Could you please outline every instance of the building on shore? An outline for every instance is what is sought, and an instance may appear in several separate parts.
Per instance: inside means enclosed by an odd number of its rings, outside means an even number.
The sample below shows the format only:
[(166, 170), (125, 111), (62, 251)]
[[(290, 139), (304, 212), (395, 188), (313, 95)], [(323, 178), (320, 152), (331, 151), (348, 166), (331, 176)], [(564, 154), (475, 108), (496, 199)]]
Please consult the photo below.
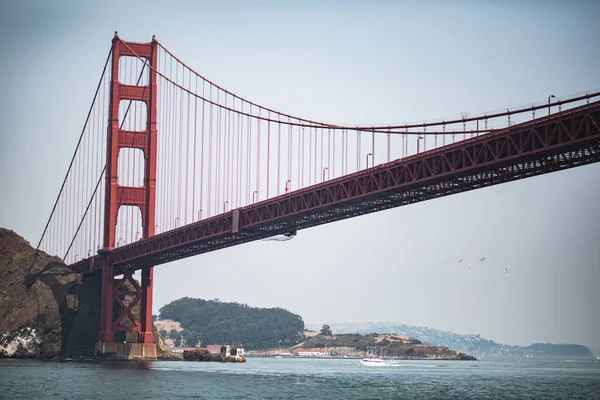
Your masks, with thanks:
[(224, 358), (230, 357), (235, 359), (239, 359), (244, 357), (244, 349), (241, 347), (234, 347), (227, 345), (223, 345), (220, 349), (220, 355), (223, 359)]
[(329, 349), (325, 348), (313, 348), (305, 349), (301, 348), (297, 350), (297, 355), (300, 357), (331, 357), (331, 353)]

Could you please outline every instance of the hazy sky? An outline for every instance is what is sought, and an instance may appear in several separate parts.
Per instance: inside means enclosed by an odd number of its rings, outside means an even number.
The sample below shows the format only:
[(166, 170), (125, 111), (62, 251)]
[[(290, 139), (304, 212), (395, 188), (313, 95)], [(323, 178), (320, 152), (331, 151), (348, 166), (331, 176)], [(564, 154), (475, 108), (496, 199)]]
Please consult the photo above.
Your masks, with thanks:
[[(115, 30), (124, 40), (146, 42), (155, 34), (166, 47), (207, 78), (251, 100), (286, 112), (332, 123), (385, 124), (458, 117), (463, 110), (471, 115), (546, 100), (549, 95), (565, 96), (600, 87), (600, 1), (443, 1), (415, 2), (307, 1), (203, 2), (41, 1), (5, 0), (0, 3), (0, 225), (12, 229), (37, 244), (73, 152)], [(592, 165), (377, 213), (302, 231), (290, 242), (259, 241), (156, 267), (154, 309), (183, 296), (232, 301), (265, 307), (282, 307), (301, 315), (308, 322), (396, 321), (465, 333), (478, 333), (503, 343), (562, 342), (600, 345), (600, 245), (600, 165)], [(473, 263), (472, 270), (456, 263), (457, 257)], [(486, 255), (485, 265), (475, 261)]]

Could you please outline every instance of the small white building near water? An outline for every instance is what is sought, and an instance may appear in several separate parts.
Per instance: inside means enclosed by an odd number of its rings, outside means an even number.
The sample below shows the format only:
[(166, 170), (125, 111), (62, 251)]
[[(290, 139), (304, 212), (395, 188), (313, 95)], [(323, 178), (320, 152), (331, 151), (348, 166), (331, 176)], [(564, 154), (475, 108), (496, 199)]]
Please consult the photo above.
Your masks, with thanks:
[(222, 347), (221, 345), (220, 353), (221, 357), (225, 358), (229, 357), (237, 359), (243, 357), (245, 352), (243, 348), (241, 347), (234, 347), (227, 345), (223, 345)]
[(243, 347), (232, 346), (226, 345), (206, 345), (206, 349), (213, 354), (217, 354), (223, 357), (228, 357), (239, 358), (245, 356), (245, 351)]

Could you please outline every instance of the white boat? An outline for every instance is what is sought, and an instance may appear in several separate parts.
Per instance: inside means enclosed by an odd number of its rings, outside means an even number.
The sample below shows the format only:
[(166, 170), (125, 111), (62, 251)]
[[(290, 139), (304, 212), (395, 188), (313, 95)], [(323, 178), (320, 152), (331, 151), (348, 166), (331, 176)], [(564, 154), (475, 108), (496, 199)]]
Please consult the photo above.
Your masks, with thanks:
[(378, 358), (363, 358), (359, 363), (360, 365), (365, 366), (390, 366), (391, 364), (382, 359)]

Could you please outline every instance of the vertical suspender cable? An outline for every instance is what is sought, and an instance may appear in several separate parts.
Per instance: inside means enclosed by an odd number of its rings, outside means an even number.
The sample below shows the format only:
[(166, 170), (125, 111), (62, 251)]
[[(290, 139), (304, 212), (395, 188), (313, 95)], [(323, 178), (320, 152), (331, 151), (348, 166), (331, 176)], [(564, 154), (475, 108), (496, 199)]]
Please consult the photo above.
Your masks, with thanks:
[(301, 133), (301, 129), (302, 128), (298, 127), (298, 146), (297, 150), (298, 154), (298, 160), (297, 169), (298, 173), (297, 186), (298, 189), (302, 188), (301, 171), (301, 166), (302, 164), (301, 159), (302, 155), (301, 150), (301, 137), (302, 137)]
[(323, 171), (324, 169), (324, 164), (323, 166), (324, 158), (324, 135), (323, 128), (321, 128), (321, 132), (320, 139), (321, 137), (320, 146), (320, 169), (318, 170)]
[[(197, 145), (197, 98), (195, 95), (194, 100), (194, 121), (193, 144), (193, 163), (192, 186), (192, 206), (191, 213), (192, 211), (191, 220), (193, 222), (196, 214), (195, 207), (195, 201), (196, 189), (195, 191), (196, 183), (196, 167)], [(198, 91), (198, 78), (196, 75), (195, 82), (195, 93), (199, 92)]]
[[(228, 163), (227, 183), (228, 181), (227, 195), (227, 199), (226, 199), (229, 203), (229, 208), (233, 208), (233, 175), (234, 147), (235, 149), (233, 133), (234, 129), (232, 123), (232, 115), (231, 111), (228, 111), (228, 149), (227, 153)], [(235, 98), (233, 98), (233, 107), (235, 110)]]
[[(237, 116), (238, 121), (237, 124), (237, 139), (236, 162), (236, 203), (236, 208), (241, 206), (241, 182), (240, 178), (242, 170), (242, 161), (241, 163), (242, 155), (241, 145), (242, 143), (242, 117), (240, 113)], [(243, 103), (241, 105), (243, 108)]]
[[(267, 124), (267, 163), (266, 192), (266, 196), (265, 198), (269, 199), (270, 167), (270, 121), (268, 121)], [(268, 119), (270, 119), (270, 112), (268, 112)]]
[(211, 217), (211, 199), (212, 177), (212, 153), (213, 155), (212, 146), (213, 117), (214, 107), (212, 103), (212, 83), (209, 87), (209, 98), (211, 102), (209, 110), (209, 124), (208, 131), (209, 129), (208, 152), (208, 164), (207, 187), (207, 216)]
[[(334, 178), (334, 180), (336, 176), (335, 172), (336, 162), (336, 132), (334, 128), (333, 137), (333, 150), (332, 155), (333, 159), (332, 168), (332, 178)], [(343, 133), (343, 129), (342, 131), (342, 135)]]
[[(180, 93), (179, 100), (179, 125), (177, 130), (179, 139), (178, 156), (178, 189), (177, 206), (176, 227), (181, 226), (181, 221), (182, 213), (181, 211), (182, 201), (181, 197), (183, 192), (182, 187), (183, 165), (184, 160), (183, 159), (183, 112), (184, 90), (178, 89)], [(182, 82), (184, 79), (184, 74), (183, 70), (184, 66), (181, 64), (182, 70)], [(179, 68), (177, 68), (177, 75), (179, 72)]]
[[(169, 86), (170, 97), (169, 101), (169, 111), (168, 113), (170, 118), (169, 131), (169, 137), (168, 137), (170, 149), (170, 177), (169, 181), (170, 203), (167, 208), (169, 212), (166, 223), (170, 230), (173, 226), (174, 221), (173, 214), (175, 207), (175, 144), (176, 140), (175, 135), (175, 120), (174, 115), (176, 111), (175, 108), (175, 87), (172, 85)], [(172, 70), (173, 59), (171, 57), (170, 62), (170, 69), (169, 76), (173, 77)]]
[(348, 174), (349, 164), (349, 138), (350, 135), (347, 129), (346, 128), (345, 135), (345, 148), (344, 152), (345, 156), (345, 171), (343, 171), (344, 175)]
[(220, 89), (217, 89), (217, 102), (219, 105), (217, 106), (215, 111), (216, 115), (216, 148), (215, 181), (214, 215), (219, 214), (219, 210), (220, 204), (219, 204), (221, 193), (221, 176), (222, 172), (221, 168), (222, 150), (222, 108), (220, 105)]
[[(291, 191), (292, 185), (291, 186), (292, 172), (292, 144), (293, 146), (292, 138), (293, 127), (290, 123), (288, 126), (288, 142), (287, 140), (288, 148), (288, 154), (287, 161), (288, 159), (287, 168), (287, 174), (286, 189), (288, 186), (288, 182), (289, 184), (289, 191)], [(288, 119), (288, 123), (291, 122), (291, 118), (289, 116)]]
[(281, 194), (280, 188), (281, 182), (281, 127), (280, 116), (278, 115), (279, 122), (278, 123), (278, 145), (277, 166), (277, 195)]
[(314, 163), (316, 159), (316, 154), (314, 154), (313, 141), (313, 137), (314, 135), (315, 142), (316, 144), (316, 129), (313, 136), (313, 129), (309, 127), (308, 129), (309, 131), (309, 143), (308, 150), (309, 154), (308, 177), (308, 182), (311, 186), (314, 182), (314, 171), (315, 173)]
[(257, 154), (256, 187), (256, 201), (259, 201), (260, 195), (260, 176), (261, 172), (260, 168), (261, 142), (261, 121), (260, 117), (261, 113), (261, 109), (259, 107), (258, 112), (259, 118), (255, 119), (257, 120)]
[[(327, 163), (328, 171), (330, 171), (332, 167), (331, 162), (331, 131), (332, 130), (328, 129), (328, 135), (327, 156)], [(335, 128), (334, 130), (334, 136), (335, 134)]]
[[(223, 210), (225, 211), (226, 204), (228, 191), (228, 177), (227, 179), (229, 158), (228, 149), (228, 117), (227, 110), (223, 108), (222, 112), (222, 116), (223, 120), (222, 124), (223, 148), (223, 164), (222, 177), (221, 181), (223, 186), (222, 191), (222, 198)], [(227, 94), (225, 94), (225, 106), (227, 106)]]
[[(186, 170), (184, 186), (185, 184), (184, 214), (183, 218), (184, 224), (187, 224), (188, 208), (188, 187), (190, 186), (189, 177), (189, 166), (190, 144), (189, 146), (190, 138), (190, 117), (191, 113), (190, 110), (191, 102), (189, 93), (187, 93), (187, 106), (186, 141), (185, 157), (186, 161), (185, 172)], [(189, 73), (188, 85), (191, 90), (191, 70)], [(193, 222), (193, 210), (192, 215), (191, 222)], [(195, 147), (195, 139), (194, 141), (194, 149)], [(195, 161), (195, 154), (194, 156), (194, 163)], [(193, 196), (193, 190), (192, 193)]]
[(316, 127), (315, 126), (314, 145), (314, 158), (313, 177), (313, 183), (316, 184), (317, 182), (317, 144), (318, 132)]
[[(202, 122), (201, 135), (201, 141), (200, 174), (200, 194), (199, 215), (199, 219), (202, 219), (202, 214), (204, 206), (203, 188), (204, 186), (204, 166), (205, 160), (204, 156), (205, 136), (205, 101), (202, 101), (202, 114), (201, 118)], [(205, 95), (205, 82), (206, 81), (202, 80), (202, 90), (203, 98)]]

